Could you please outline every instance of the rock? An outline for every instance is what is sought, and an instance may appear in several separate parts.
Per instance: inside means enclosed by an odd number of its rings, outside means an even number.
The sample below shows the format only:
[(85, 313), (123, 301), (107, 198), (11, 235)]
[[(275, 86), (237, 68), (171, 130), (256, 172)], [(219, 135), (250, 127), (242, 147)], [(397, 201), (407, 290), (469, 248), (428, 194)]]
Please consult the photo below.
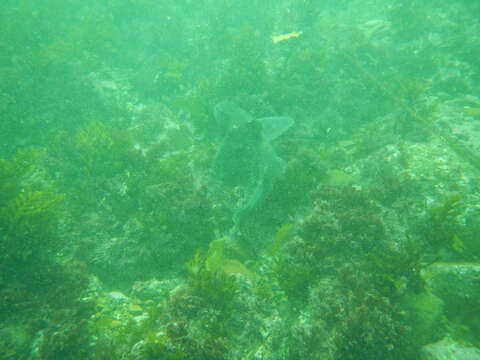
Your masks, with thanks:
[(480, 306), (480, 263), (435, 263), (428, 267), (422, 271), (422, 276), (426, 282), (428, 287), (433, 293), (441, 298), (448, 306)]
[(444, 339), (436, 343), (427, 345), (422, 348), (421, 356), (421, 360), (480, 360), (480, 350), (476, 348), (464, 346), (457, 343), (449, 339)]
[(116, 291), (112, 291), (112, 292), (107, 293), (107, 296), (114, 302), (118, 303), (122, 303), (127, 302), (128, 298), (127, 296), (120, 292)]
[(135, 282), (132, 288), (132, 295), (137, 297), (143, 301), (152, 300), (156, 302), (160, 301), (164, 299), (168, 296), (169, 292), (178, 285), (179, 281), (175, 279), (167, 280), (159, 280), (154, 279), (146, 281), (139, 281)]
[(443, 300), (429, 292), (424, 292), (419, 294), (411, 294), (403, 300), (403, 307), (407, 310), (408, 322), (412, 329), (412, 341), (416, 346), (420, 346), (438, 341), (445, 336), (445, 322), (443, 314), (444, 308)]

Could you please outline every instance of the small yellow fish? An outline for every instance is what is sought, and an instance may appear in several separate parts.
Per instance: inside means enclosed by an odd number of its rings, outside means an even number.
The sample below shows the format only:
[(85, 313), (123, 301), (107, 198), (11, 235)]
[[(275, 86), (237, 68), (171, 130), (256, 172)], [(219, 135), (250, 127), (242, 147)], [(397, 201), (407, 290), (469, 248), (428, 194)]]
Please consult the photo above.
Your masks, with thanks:
[(476, 107), (472, 108), (473, 107), (464, 107), (464, 111), (467, 115), (474, 116), (480, 116), (480, 108)]
[(303, 32), (299, 31), (301, 32), (294, 32), (286, 34), (274, 36), (271, 37), (273, 43), (277, 43), (283, 41), (288, 40), (292, 38), (296, 38), (303, 34)]

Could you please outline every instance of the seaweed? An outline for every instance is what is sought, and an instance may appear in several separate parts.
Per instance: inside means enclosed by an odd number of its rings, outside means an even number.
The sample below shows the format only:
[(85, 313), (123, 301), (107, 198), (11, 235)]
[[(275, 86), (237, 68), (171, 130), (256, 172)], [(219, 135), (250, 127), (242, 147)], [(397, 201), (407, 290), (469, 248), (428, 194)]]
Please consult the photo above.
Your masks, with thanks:
[[(40, 161), (40, 152), (32, 151), (19, 153), (11, 159), (0, 159), (0, 167), (5, 180), (2, 184), (3, 188), (12, 191), (8, 196), (1, 197), (0, 208), (0, 251), (2, 251), (2, 261), (0, 265), (0, 312), (3, 317), (21, 318), (27, 316), (38, 316), (31, 311), (36, 307), (47, 304), (61, 308), (71, 305), (72, 299), (79, 295), (85, 285), (85, 270), (76, 266), (60, 253), (66, 248), (62, 228), (68, 222), (67, 197), (54, 187)], [(9, 171), (19, 171), (14, 174)]]
[(264, 45), (255, 33), (255, 29), (249, 25), (245, 25), (239, 27), (232, 32), (228, 56), (230, 60), (218, 83), (218, 92), (222, 94), (226, 97), (234, 97), (260, 94), (265, 91), (265, 84), (268, 84), (268, 79), (266, 66), (263, 57)]
[(55, 254), (62, 248), (62, 240), (57, 234), (59, 222), (63, 215), (64, 195), (56, 193), (52, 190), (43, 190), (41, 191), (31, 191), (19, 194), (0, 209), (0, 227), (2, 231), (2, 239), (1, 248), (4, 255), (4, 260), (1, 267), (2, 275), (5, 279), (9, 276), (19, 278), (23, 282), (35, 282), (35, 279), (41, 279), (43, 274), (50, 272), (55, 264)]
[(9, 160), (0, 158), (0, 179), (2, 180), (0, 183), (0, 207), (4, 206), (21, 191), (23, 183), (22, 182), (31, 174), (35, 171), (35, 163), (39, 161), (43, 157), (44, 153), (42, 150), (36, 149), (24, 149), (16, 152), (14, 156)]
[(363, 264), (366, 273), (370, 274), (374, 288), (380, 295), (392, 298), (397, 298), (407, 292), (419, 293), (425, 290), (425, 282), (421, 276), (421, 271), (424, 266), (422, 261), (424, 249), (422, 245), (412, 239), (408, 239), (397, 247), (383, 245), (379, 246), (366, 257)]
[(410, 359), (409, 355), (413, 354), (418, 349), (410, 344), (410, 330), (403, 316), (399, 304), (388, 297), (382, 295), (376, 291), (370, 279), (370, 275), (353, 263), (342, 267), (339, 271), (336, 284), (330, 289), (320, 293), (320, 302), (325, 313), (323, 315), (329, 325), (333, 327), (333, 342), (335, 346), (334, 359)]
[(143, 343), (137, 352), (139, 356), (135, 359), (142, 360), (153, 360), (157, 359), (168, 360), (186, 360), (191, 358), (178, 346), (174, 346), (170, 338), (166, 335), (157, 336), (159, 335), (155, 332), (151, 332), (143, 339)]
[(438, 252), (441, 248), (452, 249), (452, 246), (457, 246), (458, 251), (458, 239), (456, 244), (454, 239), (460, 235), (463, 231), (463, 227), (458, 219), (465, 209), (465, 205), (461, 194), (453, 193), (455, 194), (448, 194), (439, 202), (427, 208), (425, 222), (421, 227), (421, 233), (426, 242), (434, 252)]
[(54, 231), (55, 222), (55, 217), (59, 214), (61, 201), (64, 199), (64, 195), (56, 193), (50, 190), (32, 191), (24, 193), (20, 193), (2, 209), (2, 222), (9, 225), (4, 227), (6, 233), (16, 237), (29, 238), (34, 234), (48, 234)]
[(214, 138), (216, 135), (215, 124), (213, 110), (218, 100), (218, 78), (211, 76), (202, 78), (196, 81), (195, 87), (191, 91), (184, 95), (179, 95), (172, 98), (171, 102), (173, 109), (178, 109), (187, 113), (197, 132), (210, 138)]
[(293, 226), (292, 224), (283, 224), (278, 230), (275, 236), (274, 236), (272, 244), (269, 250), (269, 254), (272, 256), (276, 256), (283, 245), (285, 241), (285, 238), (289, 235), (292, 230)]
[(79, 158), (86, 171), (92, 176), (96, 174), (100, 174), (111, 169), (117, 155), (113, 152), (114, 141), (111, 129), (99, 121), (94, 120), (89, 122), (87, 125), (79, 129), (76, 133), (74, 139), (76, 154)]
[[(323, 107), (329, 105), (324, 101), (329, 98), (329, 92), (332, 85), (328, 75), (331, 59), (331, 55), (325, 46), (310, 46), (306, 45), (299, 49), (294, 47), (289, 52), (285, 62), (270, 76), (268, 84), (268, 101), (278, 112), (290, 111), (295, 111), (294, 116), (300, 118), (316, 115), (321, 112)], [(293, 110), (288, 104), (296, 104)], [(346, 108), (346, 104), (342, 104), (342, 109)]]
[(41, 153), (40, 151), (20, 151), (12, 160), (0, 159), (0, 174), (2, 178), (0, 201), (0, 227), (2, 234), (2, 241), (1, 246), (5, 256), (4, 271), (13, 263), (28, 264), (39, 262), (44, 263), (50, 254), (56, 252), (60, 246), (60, 240), (56, 232), (58, 223), (64, 214), (63, 208), (65, 196), (56, 192), (51, 186), (43, 184), (42, 171), (38, 163)]
[[(284, 256), (276, 260), (273, 267), (274, 275), (281, 289), (290, 302), (296, 306), (299, 310), (307, 301), (309, 296), (309, 291), (316, 281), (318, 273), (317, 269), (312, 265), (312, 261), (310, 255), (304, 254), (303, 263), (297, 253), (296, 258), (292, 259)], [(307, 248), (304, 252), (309, 252)]]
[(199, 250), (187, 265), (188, 275), (187, 282), (193, 293), (206, 301), (209, 306), (222, 311), (226, 311), (231, 308), (237, 287), (235, 278), (230, 274), (222, 270), (222, 264), (225, 258), (223, 252), (224, 244), (222, 239), (221, 241), (213, 242), (207, 254)]

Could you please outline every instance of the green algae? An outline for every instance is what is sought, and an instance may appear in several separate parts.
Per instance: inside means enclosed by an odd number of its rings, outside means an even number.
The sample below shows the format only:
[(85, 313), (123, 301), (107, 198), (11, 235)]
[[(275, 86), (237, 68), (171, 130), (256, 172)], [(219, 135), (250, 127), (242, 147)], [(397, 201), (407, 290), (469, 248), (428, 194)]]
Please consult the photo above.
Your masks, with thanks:
[[(479, 346), (476, 296), (457, 302), (447, 298), (463, 293), (454, 290), (468, 279), (462, 273), (432, 293), (423, 276), (440, 259), (450, 267), (467, 262), (478, 265), (478, 172), (480, 164), (476, 143), (478, 108), (479, 40), (475, 16), (480, 7), (470, 2), (327, 1), (273, 2), (116, 0), (111, 3), (65, 5), (61, 0), (42, 7), (29, 0), (18, 3), (7, 0), (0, 16), (3, 31), (0, 37), (0, 110), (0, 247), (2, 251), (0, 300), (1, 356), (10, 359), (193, 359), (206, 360), (255, 359), (418, 359), (445, 335), (475, 352)], [(303, 34), (272, 42), (272, 35)]]

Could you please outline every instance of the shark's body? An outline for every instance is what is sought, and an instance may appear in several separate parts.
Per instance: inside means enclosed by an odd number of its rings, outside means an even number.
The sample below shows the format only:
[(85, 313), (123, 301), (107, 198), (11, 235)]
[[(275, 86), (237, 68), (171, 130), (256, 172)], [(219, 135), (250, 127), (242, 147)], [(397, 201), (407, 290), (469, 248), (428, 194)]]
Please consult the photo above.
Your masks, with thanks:
[(222, 102), (215, 107), (215, 119), (220, 130), (224, 134), (222, 143), (215, 159), (214, 172), (217, 178), (228, 186), (240, 186), (244, 188), (247, 195), (243, 206), (233, 215), (236, 223), (258, 205), (272, 189), (275, 182), (284, 172), (286, 164), (276, 153), (272, 145), (272, 141), (282, 134), (292, 126), (294, 122), (290, 117), (269, 117), (254, 119), (249, 113), (230, 102)]

